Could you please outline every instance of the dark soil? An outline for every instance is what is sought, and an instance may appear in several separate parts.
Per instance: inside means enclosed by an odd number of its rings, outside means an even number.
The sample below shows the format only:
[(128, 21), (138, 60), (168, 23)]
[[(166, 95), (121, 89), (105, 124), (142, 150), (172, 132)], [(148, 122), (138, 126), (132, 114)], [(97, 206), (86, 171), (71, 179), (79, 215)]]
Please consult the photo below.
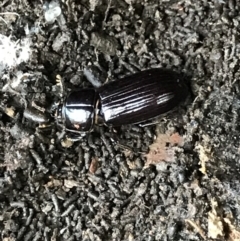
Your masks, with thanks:
[[(2, 0), (0, 4), (0, 47), (5, 36), (18, 46), (14, 64), (10, 65), (0, 61), (1, 89), (0, 122), (0, 220), (1, 240), (52, 240), (130, 241), (177, 240), (240, 240), (240, 201), (239, 170), (240, 166), (239, 119), (240, 108), (239, 67), (240, 45), (239, 41), (240, 5), (237, 0), (201, 0), (197, 1), (145, 0), (93, 0), (48, 2), (24, 0)], [(191, 98), (177, 112), (161, 119), (157, 125), (142, 127), (137, 125), (120, 127), (117, 133), (121, 144), (112, 141), (110, 128), (99, 127), (78, 142), (72, 142), (50, 116), (49, 123), (43, 125), (29, 119), (28, 113), (41, 122), (51, 110), (53, 103), (58, 102), (73, 89), (92, 87), (84, 72), (85, 68), (102, 83), (115, 80), (127, 75), (156, 67), (168, 68), (183, 74), (192, 91)], [(152, 162), (145, 157), (158, 135), (172, 135), (177, 133), (185, 142), (181, 145), (167, 144), (159, 147), (175, 152), (170, 159)], [(4, 59), (13, 58), (13, 52), (6, 53), (0, 48), (0, 59), (5, 53)], [(24, 48), (30, 43), (29, 57), (23, 61)], [(132, 147), (132, 151), (124, 149), (122, 144)], [(55, 9), (56, 17), (52, 16), (48, 11)]]

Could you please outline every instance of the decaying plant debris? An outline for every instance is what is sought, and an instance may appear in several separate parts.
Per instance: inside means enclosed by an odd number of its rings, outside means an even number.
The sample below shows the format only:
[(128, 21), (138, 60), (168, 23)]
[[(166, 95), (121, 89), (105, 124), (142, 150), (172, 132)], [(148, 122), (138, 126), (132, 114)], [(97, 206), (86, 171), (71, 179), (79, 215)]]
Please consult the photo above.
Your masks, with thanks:
[[(239, 45), (240, 3), (235, 0), (224, 1), (212, 0), (189, 1), (155, 0), (147, 1), (135, 0), (67, 1), (57, 0), (53, 1), (5, 0), (0, 2), (0, 74), (1, 78), (0, 109), (0, 218), (1, 240), (70, 240), (117, 240), (166, 240), (190, 241), (203, 240), (239, 240), (240, 221), (239, 156), (239, 115), (240, 111), (239, 68)], [(157, 125), (142, 127), (136, 125), (119, 127), (116, 132), (121, 143), (113, 141), (108, 127), (99, 127), (76, 144), (65, 137), (65, 132), (55, 124), (54, 119), (40, 125), (29, 119), (40, 118), (51, 108), (51, 103), (59, 101), (73, 88), (88, 88), (92, 83), (98, 85), (146, 69), (155, 67), (170, 68), (183, 74), (192, 91), (191, 100), (171, 115), (164, 117)], [(130, 147), (127, 151), (124, 146)]]

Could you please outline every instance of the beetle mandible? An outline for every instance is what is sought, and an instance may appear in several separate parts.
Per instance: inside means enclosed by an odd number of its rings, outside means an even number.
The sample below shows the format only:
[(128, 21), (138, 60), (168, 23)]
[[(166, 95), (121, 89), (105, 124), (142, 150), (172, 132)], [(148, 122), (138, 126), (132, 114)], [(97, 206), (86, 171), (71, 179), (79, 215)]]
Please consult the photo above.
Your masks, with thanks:
[(152, 119), (172, 110), (174, 108), (181, 102), (185, 100), (188, 95), (188, 89), (181, 75), (169, 69), (156, 68), (154, 69), (146, 70), (106, 84), (98, 88), (83, 89), (71, 92), (66, 98), (63, 103), (59, 104), (57, 108), (57, 122), (63, 125), (68, 132), (82, 136), (91, 131), (95, 125), (103, 124), (114, 127), (122, 125), (140, 123)]

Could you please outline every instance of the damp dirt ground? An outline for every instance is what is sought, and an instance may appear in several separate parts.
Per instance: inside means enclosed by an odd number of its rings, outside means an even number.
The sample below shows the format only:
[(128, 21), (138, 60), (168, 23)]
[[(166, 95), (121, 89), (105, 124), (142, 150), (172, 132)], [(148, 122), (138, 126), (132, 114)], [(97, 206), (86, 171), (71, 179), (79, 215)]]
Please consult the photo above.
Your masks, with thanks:
[[(0, 154), (0, 220), (1, 240), (7, 241), (22, 240), (27, 241), (34, 240), (133, 241), (176, 240), (180, 241), (223, 240), (233, 241), (240, 240), (240, 203), (239, 172), (240, 165), (239, 120), (240, 107), (239, 70), (240, 45), (239, 40), (240, 14), (240, 3), (236, 0), (225, 1), (221, 0), (180, 1), (162, 0), (157, 1), (119, 0), (59, 1), (53, 2), (22, 0), (2, 0), (0, 4)], [(143, 127), (138, 125), (122, 126), (115, 130), (120, 142), (115, 142), (111, 137), (111, 128), (100, 126), (77, 142), (73, 142), (50, 114), (54, 103), (61, 101), (71, 90), (90, 87), (94, 84), (103, 84), (143, 70), (159, 67), (167, 68), (183, 74), (191, 92), (187, 101), (174, 112), (159, 119), (156, 124)]]

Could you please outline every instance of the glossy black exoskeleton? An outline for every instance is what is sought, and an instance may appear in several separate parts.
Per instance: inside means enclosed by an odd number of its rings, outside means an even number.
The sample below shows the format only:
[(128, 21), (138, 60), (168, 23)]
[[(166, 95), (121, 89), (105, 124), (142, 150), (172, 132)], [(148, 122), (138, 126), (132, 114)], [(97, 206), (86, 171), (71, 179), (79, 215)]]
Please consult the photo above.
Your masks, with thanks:
[(77, 134), (80, 136), (92, 130), (95, 124), (105, 124), (109, 126), (118, 126), (128, 124), (133, 124), (143, 122), (154, 118), (171, 110), (184, 100), (185, 100), (188, 94), (188, 90), (180, 74), (166, 69), (157, 68), (144, 71), (131, 75), (119, 80), (108, 83), (96, 89), (84, 89), (72, 92), (68, 96), (63, 103), (58, 106), (57, 115), (58, 122), (65, 126), (67, 131)]

